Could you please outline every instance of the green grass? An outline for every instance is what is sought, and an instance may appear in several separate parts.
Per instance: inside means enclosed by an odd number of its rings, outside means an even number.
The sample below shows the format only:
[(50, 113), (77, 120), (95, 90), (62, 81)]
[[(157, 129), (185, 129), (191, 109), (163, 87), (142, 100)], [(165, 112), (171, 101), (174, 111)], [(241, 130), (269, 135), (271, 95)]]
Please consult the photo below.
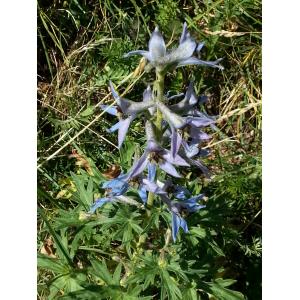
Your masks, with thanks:
[[(261, 299), (261, 11), (261, 2), (256, 0), (202, 1), (122, 1), (69, 1), (39, 2), (38, 9), (38, 245), (39, 253), (46, 239), (52, 239), (56, 260), (43, 256), (39, 260), (38, 299), (52, 299), (64, 295), (66, 299), (93, 299), (95, 293), (101, 293), (105, 299), (135, 299), (136, 295), (177, 298), (179, 284), (184, 299), (195, 299), (195, 290), (205, 300), (207, 296), (203, 291), (209, 291), (217, 299), (235, 299), (228, 288), (242, 292), (249, 299)], [(116, 148), (117, 138), (105, 131), (115, 121), (96, 107), (99, 102), (108, 103), (113, 102), (108, 90), (108, 81), (112, 80), (129, 99), (140, 100), (140, 95), (152, 76), (143, 69), (143, 62), (137, 57), (122, 59), (123, 54), (134, 49), (146, 49), (150, 33), (157, 23), (171, 47), (175, 45), (185, 19), (191, 32), (197, 40), (207, 42), (201, 57), (210, 61), (223, 56), (224, 72), (194, 67), (178, 70), (167, 77), (166, 85), (174, 93), (183, 91), (191, 78), (195, 80), (197, 93), (209, 95), (209, 101), (206, 107), (208, 114), (219, 115), (218, 126), (219, 130), (208, 144), (213, 153), (205, 161), (215, 175), (209, 183), (195, 171), (190, 174), (189, 187), (195, 192), (204, 191), (208, 198), (207, 209), (189, 219), (189, 227), (193, 229), (195, 236), (182, 237), (181, 242), (165, 254), (168, 270), (159, 268), (162, 252), (156, 256), (150, 254), (149, 249), (160, 249), (164, 242), (164, 232), (159, 232), (151, 238), (145, 255), (134, 250), (138, 244), (137, 238), (144, 229), (139, 215), (144, 213), (132, 207), (107, 205), (93, 218), (85, 217), (84, 211), (101, 191), (98, 186), (104, 179), (102, 173), (112, 164), (120, 165), (125, 171), (129, 168), (135, 148), (144, 143), (142, 124), (138, 120), (131, 126), (124, 148), (120, 151)], [(149, 226), (154, 228), (159, 217), (161, 230), (166, 214), (158, 209)], [(197, 268), (199, 272), (186, 278), (189, 270)], [(192, 259), (197, 259), (197, 263), (190, 267), (185, 264)], [(82, 156), (69, 158), (74, 150)], [(140, 279), (143, 272), (149, 272), (147, 278)], [(157, 289), (161, 281), (166, 289)], [(181, 257), (174, 256), (175, 252), (183, 253)], [(225, 283), (227, 277), (236, 281)]]

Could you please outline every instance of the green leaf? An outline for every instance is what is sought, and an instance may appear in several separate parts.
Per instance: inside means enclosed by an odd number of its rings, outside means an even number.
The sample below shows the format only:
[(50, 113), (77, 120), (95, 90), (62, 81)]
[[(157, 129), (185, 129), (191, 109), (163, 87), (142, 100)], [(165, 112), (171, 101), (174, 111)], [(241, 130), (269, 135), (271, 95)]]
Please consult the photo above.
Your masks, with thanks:
[(86, 117), (92, 115), (94, 112), (94, 107), (92, 106), (87, 107), (83, 112), (80, 113), (81, 118), (82, 117)]
[(204, 228), (197, 226), (199, 227), (192, 227), (190, 230), (190, 234), (191, 234), (195, 236), (201, 238), (199, 239), (203, 239), (207, 236), (206, 231)]
[(195, 289), (191, 287), (192, 288), (188, 288), (184, 289), (184, 290), (182, 294), (182, 300), (198, 300), (197, 292), (196, 289)]
[(113, 275), (113, 281), (115, 285), (119, 285), (121, 277), (122, 265), (122, 263), (119, 263), (115, 270), (114, 274)]
[(213, 295), (219, 300), (245, 300), (245, 298), (241, 292), (240, 294), (240, 292), (228, 289), (223, 286), (216, 281), (215, 282), (205, 283), (203, 283), (205, 282), (199, 283), (199, 285), (202, 289), (208, 293)]
[(87, 211), (88, 211), (93, 202), (93, 197), (94, 199), (93, 192), (93, 178), (89, 177), (87, 185), (87, 188), (85, 188), (86, 180), (81, 176), (76, 175), (75, 173), (71, 172), (71, 176), (73, 180), (76, 187), (77, 192), (73, 194), (75, 195), (75, 197), (78, 201), (79, 204)]
[(175, 281), (169, 274), (166, 269), (161, 269), (160, 272), (161, 279), (162, 283), (161, 292), (161, 297), (163, 300), (165, 296), (165, 292), (167, 294), (169, 299), (174, 299), (174, 300), (178, 299), (182, 299), (182, 295), (180, 290), (177, 285)]
[(113, 279), (108, 269), (104, 260), (102, 262), (94, 260), (92, 260), (91, 263), (93, 267), (94, 275), (98, 277), (104, 281), (107, 285), (114, 284)]
[(62, 256), (68, 263), (71, 268), (73, 266), (73, 262), (67, 249), (67, 247), (65, 247), (61, 237), (57, 234), (51, 225), (44, 213), (43, 210), (38, 207), (38, 211), (45, 223), (49, 230), (49, 231), (53, 237), (54, 240)]
[(221, 249), (214, 240), (213, 242), (208, 242), (208, 243), (211, 247), (218, 255), (226, 257), (225, 256), (225, 255), (223, 251)]
[(38, 254), (37, 263), (38, 267), (48, 270), (50, 270), (56, 273), (63, 274), (69, 272), (69, 269), (67, 265), (66, 265), (58, 259), (48, 257), (48, 256), (40, 254)]

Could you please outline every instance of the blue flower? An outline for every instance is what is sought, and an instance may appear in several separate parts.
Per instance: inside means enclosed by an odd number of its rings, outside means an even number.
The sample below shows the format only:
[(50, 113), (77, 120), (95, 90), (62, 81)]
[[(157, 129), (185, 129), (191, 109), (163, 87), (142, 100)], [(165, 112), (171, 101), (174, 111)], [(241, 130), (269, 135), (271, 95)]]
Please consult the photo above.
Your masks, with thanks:
[[(110, 87), (112, 94), (118, 105), (119, 106), (100, 105), (100, 107), (108, 113), (115, 116), (119, 117), (119, 121), (114, 125), (107, 131), (111, 133), (118, 130), (118, 147), (120, 148), (122, 144), (125, 139), (128, 129), (131, 123), (135, 118), (137, 114), (147, 109), (152, 111), (154, 104), (154, 102), (151, 96), (152, 92), (149, 86), (144, 93), (143, 102), (136, 102), (120, 97), (115, 90), (111, 81), (110, 82)], [(122, 117), (127, 116), (127, 119)]]
[(178, 47), (167, 53), (165, 42), (157, 26), (151, 36), (148, 47), (149, 49), (148, 51), (144, 50), (138, 50), (132, 51), (124, 55), (124, 57), (128, 57), (136, 54), (144, 56), (152, 65), (161, 69), (170, 66), (178, 67), (188, 65), (199, 65), (208, 66), (216, 68), (223, 69), (223, 67), (219, 65), (220, 59), (213, 61), (204, 61), (192, 56), (195, 50), (199, 52), (203, 46), (203, 44), (198, 45), (190, 36), (189, 32), (187, 30), (187, 26), (184, 22), (182, 33)]
[(175, 203), (174, 205), (178, 207), (180, 209), (185, 209), (189, 212), (195, 212), (201, 209), (207, 207), (204, 205), (202, 205), (197, 202), (204, 197), (204, 194), (199, 194), (201, 195), (196, 196), (186, 199), (184, 199), (180, 201)]
[(135, 162), (133, 166), (129, 172), (129, 178), (132, 178), (142, 173), (147, 166), (154, 161), (159, 165), (162, 170), (171, 175), (175, 177), (182, 177), (178, 173), (173, 165), (184, 166), (190, 166), (183, 158), (178, 155), (174, 157), (172, 156), (171, 152), (163, 148), (159, 145), (155, 139), (154, 131), (151, 122), (147, 121), (146, 122), (147, 145), (145, 151), (138, 161)]
[(102, 188), (107, 189), (109, 189), (109, 195), (114, 196), (118, 196), (123, 194), (126, 193), (129, 187), (128, 179), (128, 175), (126, 174), (120, 174), (118, 177), (111, 180), (103, 183)]
[(156, 164), (149, 162), (148, 165), (148, 171), (147, 178), (145, 178), (141, 176), (141, 182), (139, 187), (138, 192), (143, 202), (146, 203), (148, 198), (147, 195), (147, 191), (157, 195), (162, 194), (166, 194), (166, 191), (161, 188), (155, 181), (156, 171)]
[(188, 227), (186, 222), (180, 215), (173, 212), (172, 213), (172, 237), (174, 242), (176, 241), (176, 237), (178, 233), (180, 226), (184, 231), (186, 234), (188, 231)]
[(202, 199), (204, 195), (202, 194), (197, 196), (191, 197), (189, 191), (184, 188), (179, 186), (175, 186), (174, 196), (181, 198), (181, 201), (171, 201), (165, 194), (159, 195), (163, 202), (167, 205), (169, 210), (172, 215), (172, 233), (173, 241), (176, 241), (176, 237), (179, 231), (180, 227), (187, 233), (188, 231), (188, 227), (186, 222), (182, 216), (181, 218), (180, 212), (184, 209), (191, 213), (195, 212), (205, 207), (205, 205), (198, 204), (198, 200)]
[(97, 199), (91, 207), (89, 211), (89, 213), (93, 213), (97, 210), (96, 209), (101, 207), (105, 204), (109, 202), (121, 202), (127, 204), (134, 205), (140, 207), (140, 205), (138, 202), (131, 198), (123, 195), (116, 196), (110, 195), (110, 196), (102, 198)]
[(110, 202), (114, 201), (113, 200), (113, 198), (109, 197), (104, 197), (106, 198), (101, 198), (97, 199), (91, 207), (89, 211), (89, 213), (95, 213), (96, 209), (102, 207), (105, 203)]

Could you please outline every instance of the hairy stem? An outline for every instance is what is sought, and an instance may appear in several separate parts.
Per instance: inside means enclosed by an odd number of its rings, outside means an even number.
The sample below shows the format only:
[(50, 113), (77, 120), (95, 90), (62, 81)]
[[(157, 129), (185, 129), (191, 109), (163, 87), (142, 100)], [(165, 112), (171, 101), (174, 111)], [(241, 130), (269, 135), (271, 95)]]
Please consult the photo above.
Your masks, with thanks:
[[(154, 87), (155, 88), (154, 93), (155, 91), (156, 99), (157, 101), (164, 102), (164, 74), (162, 74), (158, 69), (156, 72), (156, 79)], [(157, 108), (156, 117), (156, 126), (158, 130), (158, 138), (160, 138), (162, 126), (161, 127), (162, 119), (163, 119), (161, 111), (158, 109)]]
[[(164, 100), (164, 78), (165, 76), (160, 70), (156, 69), (156, 80), (154, 84), (154, 90), (155, 100), (163, 102)], [(157, 108), (156, 115), (156, 120), (157, 136), (158, 140), (160, 140), (162, 133), (162, 128), (161, 124), (163, 119), (161, 111)], [(152, 207), (154, 199), (154, 194), (150, 192), (148, 194), (147, 204), (149, 208)], [(150, 215), (150, 211), (146, 214)]]

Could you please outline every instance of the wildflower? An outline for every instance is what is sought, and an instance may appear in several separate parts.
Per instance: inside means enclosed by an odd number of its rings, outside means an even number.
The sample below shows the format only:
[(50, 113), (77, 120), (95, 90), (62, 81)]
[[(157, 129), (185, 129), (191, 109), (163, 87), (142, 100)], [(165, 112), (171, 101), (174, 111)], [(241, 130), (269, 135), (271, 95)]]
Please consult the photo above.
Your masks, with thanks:
[(186, 221), (178, 214), (174, 212), (172, 212), (172, 237), (174, 242), (176, 241), (176, 237), (178, 233), (180, 226), (184, 231), (186, 234), (188, 231), (188, 227)]
[(155, 178), (156, 174), (156, 164), (149, 162), (148, 165), (148, 173), (147, 178), (142, 177), (141, 179), (141, 183), (139, 187), (138, 192), (140, 196), (144, 203), (146, 203), (148, 198), (147, 195), (147, 191), (158, 195), (168, 193), (156, 182)]
[(91, 207), (89, 211), (89, 213), (93, 213), (97, 210), (96, 209), (101, 207), (106, 203), (114, 201), (112, 197), (103, 197), (105, 198), (101, 198), (97, 199)]
[(120, 174), (118, 177), (109, 181), (104, 182), (102, 186), (102, 188), (110, 190), (109, 191), (109, 195), (116, 196), (122, 195), (122, 194), (126, 193), (129, 187), (129, 184), (127, 180), (128, 177), (127, 174)]
[(157, 67), (163, 70), (166, 67), (172, 66), (177, 67), (189, 65), (199, 65), (208, 66), (216, 68), (223, 69), (223, 67), (219, 65), (220, 59), (213, 61), (204, 61), (192, 56), (195, 50), (200, 51), (203, 45), (200, 47), (190, 36), (188, 32), (186, 23), (183, 24), (183, 30), (178, 47), (170, 52), (167, 52), (165, 42), (157, 26), (151, 36), (148, 46), (149, 50), (138, 50), (132, 51), (124, 55), (124, 57), (128, 57), (136, 54), (144, 56), (154, 67)]
[[(101, 105), (99, 106), (108, 113), (115, 116), (119, 116), (119, 121), (111, 127), (111, 128), (107, 131), (111, 133), (118, 130), (118, 147), (120, 148), (122, 144), (125, 139), (128, 129), (132, 121), (134, 120), (138, 113), (151, 108), (154, 104), (153, 100), (149, 98), (149, 92), (150, 86), (146, 91), (148, 92), (144, 94), (143, 102), (136, 102), (120, 97), (113, 87), (112, 82), (110, 82), (110, 86), (112, 94), (118, 105), (119, 106), (115, 106)], [(127, 118), (123, 118), (124, 114), (128, 116)]]
[[(167, 204), (168, 208), (172, 215), (172, 235), (173, 241), (176, 241), (176, 237), (181, 226), (185, 233), (189, 232), (188, 231), (188, 227), (186, 222), (182, 216), (181, 217), (180, 213), (183, 208), (189, 212), (195, 212), (205, 207), (205, 205), (200, 205), (197, 201), (203, 198), (203, 194), (189, 198), (185, 197), (190, 194), (187, 190), (181, 187), (176, 187), (178, 192), (180, 192), (180, 196), (182, 199), (182, 201), (171, 201), (168, 197), (164, 195), (160, 195), (160, 196), (163, 201), (163, 202)], [(178, 193), (174, 192), (176, 193), (178, 197)]]
[(206, 207), (205, 205), (201, 205), (197, 202), (204, 197), (204, 194), (200, 194), (197, 196), (192, 197), (183, 199), (180, 200), (182, 201), (176, 202), (172, 205), (174, 205), (180, 209), (184, 209), (191, 213), (199, 210)]
[(156, 162), (160, 167), (163, 170), (167, 173), (175, 177), (182, 177), (177, 172), (173, 165), (184, 166), (190, 166), (183, 158), (178, 155), (174, 157), (172, 156), (171, 152), (165, 149), (159, 145), (155, 139), (154, 133), (152, 125), (148, 120), (146, 122), (147, 145), (145, 151), (138, 161), (134, 165), (129, 173), (129, 177), (132, 178), (138, 175), (143, 172), (143, 170), (147, 167), (149, 163)]
[(105, 204), (109, 202), (122, 202), (127, 204), (134, 205), (140, 207), (140, 205), (138, 202), (131, 198), (123, 195), (115, 196), (109, 195), (111, 196), (97, 199), (91, 207), (89, 211), (90, 214), (95, 213), (96, 209), (101, 207)]

